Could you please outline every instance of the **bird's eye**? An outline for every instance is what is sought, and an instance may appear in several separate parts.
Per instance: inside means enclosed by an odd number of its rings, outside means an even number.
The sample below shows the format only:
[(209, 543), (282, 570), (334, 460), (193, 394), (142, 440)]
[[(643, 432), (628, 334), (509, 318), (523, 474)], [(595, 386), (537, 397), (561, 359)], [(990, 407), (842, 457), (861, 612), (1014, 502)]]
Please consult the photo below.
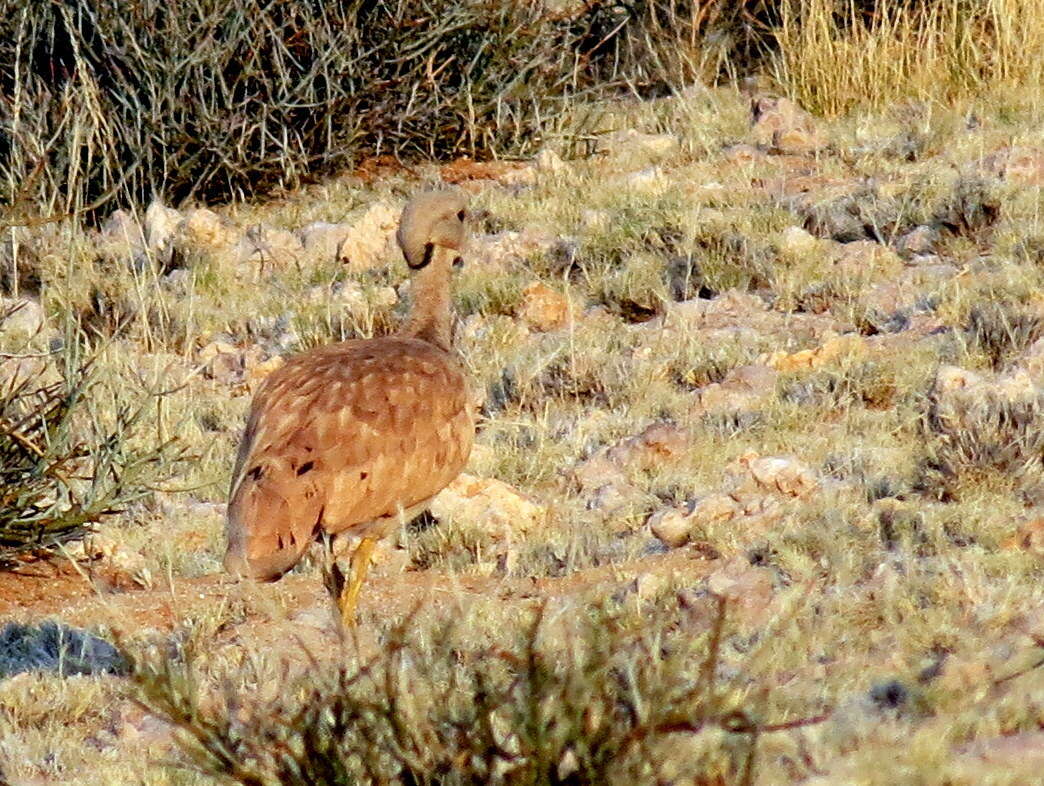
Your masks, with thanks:
[(462, 209), (457, 213), (457, 217), (460, 222), (464, 222), (464, 221), (466, 217), (466, 212)]
[(461, 268), (463, 265), (463, 260), (461, 256), (457, 256), (453, 261), (453, 268)]

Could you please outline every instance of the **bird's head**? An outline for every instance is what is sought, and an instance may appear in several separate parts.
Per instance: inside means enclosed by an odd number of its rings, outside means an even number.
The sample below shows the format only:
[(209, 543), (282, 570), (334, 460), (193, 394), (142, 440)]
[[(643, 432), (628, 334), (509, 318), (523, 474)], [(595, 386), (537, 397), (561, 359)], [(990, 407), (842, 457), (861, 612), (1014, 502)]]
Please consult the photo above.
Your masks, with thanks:
[(416, 195), (405, 205), (396, 237), (408, 265), (414, 271), (422, 270), (438, 258), (442, 258), (453, 264), (459, 264), (465, 240), (466, 199), (459, 191), (427, 191)]

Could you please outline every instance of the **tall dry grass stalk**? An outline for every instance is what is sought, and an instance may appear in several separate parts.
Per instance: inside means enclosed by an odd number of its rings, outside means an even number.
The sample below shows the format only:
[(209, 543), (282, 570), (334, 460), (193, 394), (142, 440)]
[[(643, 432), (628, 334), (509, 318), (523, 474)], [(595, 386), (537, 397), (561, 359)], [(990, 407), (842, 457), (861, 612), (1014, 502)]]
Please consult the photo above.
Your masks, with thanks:
[(949, 101), (993, 91), (1010, 91), (1037, 104), (1044, 81), (1044, 0), (942, 0), (912, 4), (881, 1), (872, 11), (852, 0), (783, 0), (777, 33), (778, 47), (773, 66), (775, 78), (795, 99), (814, 112), (836, 117), (857, 107), (878, 108), (899, 100)]

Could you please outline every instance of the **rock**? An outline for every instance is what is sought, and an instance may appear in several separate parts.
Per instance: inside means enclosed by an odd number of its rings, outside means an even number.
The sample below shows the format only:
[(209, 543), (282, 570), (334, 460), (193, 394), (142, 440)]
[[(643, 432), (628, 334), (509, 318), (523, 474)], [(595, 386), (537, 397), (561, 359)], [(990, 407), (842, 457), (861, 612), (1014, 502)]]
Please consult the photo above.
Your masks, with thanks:
[(734, 412), (747, 412), (759, 408), (774, 395), (779, 371), (767, 365), (754, 364), (739, 367), (730, 371), (720, 383), (712, 383), (695, 391), (696, 401), (689, 411), (695, 416), (713, 413)]
[(274, 267), (279, 268), (298, 263), (303, 252), (301, 241), (296, 235), (288, 231), (269, 227), (262, 224), (258, 224), (248, 228), (235, 248), (235, 257), (239, 264), (257, 265), (262, 272)]
[(663, 171), (660, 167), (648, 167), (643, 169), (623, 175), (618, 179), (621, 184), (630, 189), (642, 190), (660, 186), (665, 186), (666, 182)]
[(476, 265), (493, 269), (509, 267), (514, 264), (536, 256), (548, 253), (556, 244), (561, 242), (560, 238), (538, 230), (526, 229), (521, 232), (505, 231), (490, 235), (473, 237), (468, 250), (469, 263), (473, 260)]
[(388, 202), (382, 201), (373, 204), (358, 218), (350, 223), (330, 224), (321, 222), (310, 225), (300, 232), (302, 247), (321, 260), (335, 260), (346, 265), (353, 273), (375, 268), (390, 258), (394, 247), (394, 234), (398, 224), (400, 207)]
[(222, 384), (230, 385), (235, 384), (242, 379), (244, 364), (241, 353), (234, 345), (221, 341), (212, 341), (200, 349), (197, 354), (197, 361), (203, 368), (203, 373), (206, 378), (215, 380)]
[(239, 238), (239, 230), (230, 222), (207, 208), (198, 208), (188, 212), (178, 228), (176, 241), (178, 246), (186, 249), (213, 253), (226, 251), (235, 246)]
[(748, 624), (762, 625), (770, 619), (774, 612), (775, 583), (772, 571), (766, 568), (752, 566), (745, 557), (734, 557), (707, 578), (707, 588), (711, 592), (727, 601), (730, 613), (737, 614)]
[(172, 756), (178, 747), (174, 728), (169, 724), (150, 714), (137, 704), (126, 704), (115, 724), (115, 736), (121, 745), (134, 749), (136, 753), (145, 752), (152, 756)]
[(821, 150), (826, 145), (822, 135), (813, 117), (791, 100), (784, 98), (761, 97), (752, 100), (752, 117), (751, 134), (756, 144), (770, 148), (775, 152), (794, 155), (804, 155)]
[(785, 254), (798, 257), (805, 256), (819, 251), (822, 245), (822, 241), (800, 227), (789, 226), (781, 234), (780, 251)]
[[(54, 368), (48, 364), (45, 358), (37, 357), (22, 357), (8, 358), (0, 357), (0, 395), (19, 386), (29, 380), (44, 385), (59, 379)], [(4, 334), (2, 324), (0, 324), (0, 335)]]
[(46, 325), (46, 317), (42, 305), (34, 298), (0, 298), (0, 335), (7, 337), (14, 336), (24, 339), (35, 337), (43, 331)]
[(96, 589), (107, 592), (119, 592), (153, 587), (153, 577), (147, 559), (140, 553), (127, 548), (117, 531), (103, 528), (91, 534), (85, 541), (84, 546), (85, 553), (91, 560), (99, 563), (92, 576)]
[(896, 251), (905, 258), (931, 254), (939, 240), (939, 232), (931, 226), (919, 225), (900, 237), (896, 244)]
[(166, 266), (171, 260), (174, 248), (174, 239), (182, 220), (182, 216), (177, 210), (167, 207), (160, 201), (154, 200), (146, 210), (144, 222), (144, 235), (148, 250), (157, 260), (161, 266)]
[(529, 533), (534, 532), (542, 526), (547, 516), (546, 508), (502, 481), (463, 473), (433, 499), (430, 512), (439, 519), (446, 519), (478, 526), (498, 540), (516, 541)]
[(607, 516), (619, 513), (630, 507), (635, 507), (642, 504), (647, 495), (635, 486), (624, 481), (614, 481), (599, 486), (587, 500), (586, 505), (587, 510), (597, 511)]
[(762, 151), (752, 145), (744, 144), (734, 144), (723, 149), (723, 153), (727, 161), (732, 164), (739, 165), (748, 164), (754, 162), (760, 163), (768, 159), (767, 155)]
[(132, 214), (125, 210), (119, 209), (111, 214), (103, 224), (99, 232), (99, 238), (104, 241), (120, 241), (137, 248), (144, 247), (146, 242), (143, 228)]
[(522, 300), (516, 315), (531, 328), (540, 332), (549, 332), (565, 326), (571, 317), (571, 310), (567, 298), (559, 292), (540, 282), (532, 282), (522, 290)]
[(997, 151), (986, 157), (982, 163), (982, 168), (993, 175), (1023, 186), (1044, 186), (1044, 150), (1024, 147), (1008, 147)]
[(0, 631), (0, 680), (28, 671), (50, 672), (62, 676), (100, 674), (124, 674), (128, 666), (123, 657), (110, 643), (87, 632), (50, 620), (37, 625), (8, 622)]
[(604, 447), (572, 469), (574, 478), (583, 490), (593, 490), (611, 482), (623, 486), (629, 485), (626, 479), (625, 468), (650, 469), (678, 459), (685, 451), (689, 443), (689, 435), (687, 431), (669, 423), (660, 422), (652, 424), (636, 435), (622, 439), (610, 446)]
[(668, 508), (654, 513), (647, 521), (651, 533), (669, 547), (675, 548), (685, 545), (690, 539), (694, 523), (687, 513), (675, 508)]
[(351, 230), (351, 225), (322, 222), (314, 222), (299, 230), (298, 235), (301, 241), (303, 250), (308, 256), (316, 259), (320, 262), (330, 262), (339, 260), (341, 247)]
[(680, 508), (670, 508), (655, 512), (647, 521), (653, 535), (670, 547), (677, 547), (683, 545), (689, 541), (695, 528), (709, 524), (733, 519), (744, 514), (742, 507), (727, 494), (713, 493), (695, 501), (688, 506)]
[(784, 503), (790, 500), (805, 499), (822, 487), (819, 479), (809, 468), (794, 457), (786, 456), (763, 457), (750, 452), (727, 467), (724, 474), (725, 483), (722, 491), (712, 493), (694, 501), (686, 507), (657, 511), (647, 521), (652, 532), (666, 544), (673, 547), (689, 542), (694, 528), (728, 521), (738, 531), (754, 531), (771, 525), (781, 518), (785, 510)]
[(732, 481), (733, 489), (731, 493), (734, 499), (741, 492), (749, 490), (776, 492), (789, 497), (806, 497), (819, 488), (819, 481), (815, 474), (794, 456), (779, 456), (763, 457), (753, 453), (748, 453), (726, 468), (726, 477)]
[(854, 334), (831, 337), (821, 346), (814, 349), (802, 350), (792, 354), (780, 353), (774, 353), (765, 359), (766, 364), (779, 371), (784, 372), (815, 369), (835, 361), (844, 355), (863, 352), (866, 346), (865, 341), (861, 336)]

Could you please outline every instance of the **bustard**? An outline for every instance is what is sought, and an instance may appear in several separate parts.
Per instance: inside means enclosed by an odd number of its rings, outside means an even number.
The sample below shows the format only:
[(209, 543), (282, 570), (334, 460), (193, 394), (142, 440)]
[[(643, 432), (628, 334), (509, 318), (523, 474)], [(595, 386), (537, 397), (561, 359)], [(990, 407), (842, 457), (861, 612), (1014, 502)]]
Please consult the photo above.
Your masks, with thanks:
[(227, 571), (261, 580), (275, 580), (295, 565), (316, 538), (348, 533), (361, 538), (351, 558), (351, 575), (336, 599), (345, 624), (354, 624), (357, 599), (376, 541), (397, 530), (399, 523), (425, 510), (433, 496), (459, 475), (468, 458), (475, 431), (466, 373), (452, 349), (451, 271), (460, 260), (465, 238), (465, 201), (455, 192), (419, 193), (405, 205), (396, 238), (412, 274), (410, 315), (395, 336), (341, 342), (297, 355), (268, 377), (254, 398), (233, 473), (226, 523), (227, 549), (224, 561)]

